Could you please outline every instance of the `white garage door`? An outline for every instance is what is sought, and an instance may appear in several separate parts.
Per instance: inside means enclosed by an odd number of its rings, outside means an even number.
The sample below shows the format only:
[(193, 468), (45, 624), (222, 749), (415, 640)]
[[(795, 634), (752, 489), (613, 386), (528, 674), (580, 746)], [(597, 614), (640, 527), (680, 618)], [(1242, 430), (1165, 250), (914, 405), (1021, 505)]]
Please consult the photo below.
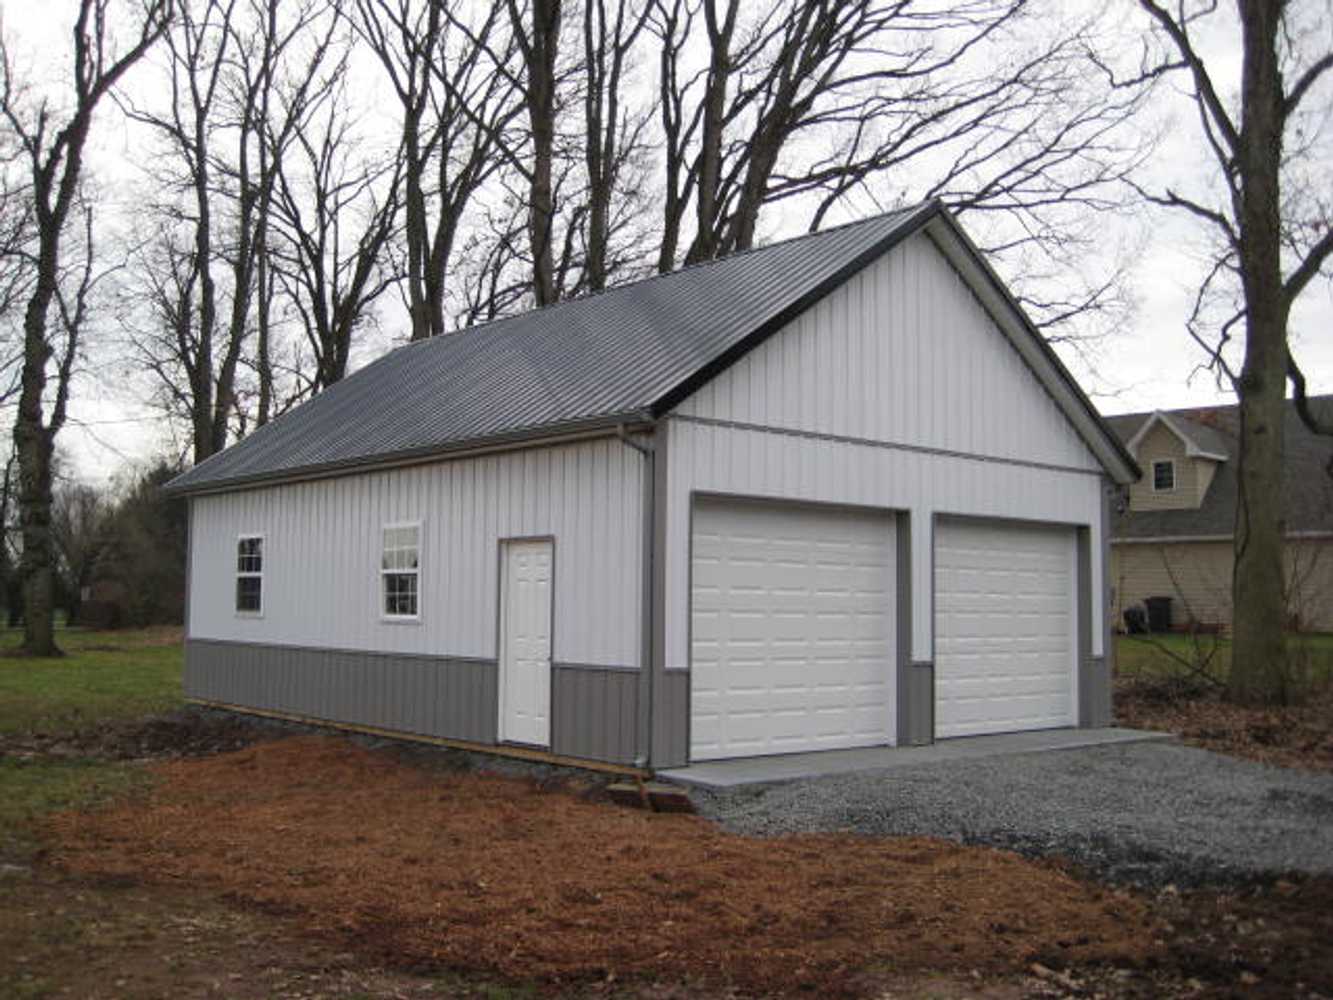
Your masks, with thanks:
[(944, 737), (1068, 726), (1074, 724), (1075, 602), (1075, 534), (1072, 528), (987, 522), (942, 521), (937, 525), (935, 547), (936, 613), (936, 737)]
[(700, 500), (694, 512), (691, 583), (691, 756), (694, 760), (884, 744), (890, 737), (890, 691), (895, 653), (893, 520), (884, 515), (744, 501)]

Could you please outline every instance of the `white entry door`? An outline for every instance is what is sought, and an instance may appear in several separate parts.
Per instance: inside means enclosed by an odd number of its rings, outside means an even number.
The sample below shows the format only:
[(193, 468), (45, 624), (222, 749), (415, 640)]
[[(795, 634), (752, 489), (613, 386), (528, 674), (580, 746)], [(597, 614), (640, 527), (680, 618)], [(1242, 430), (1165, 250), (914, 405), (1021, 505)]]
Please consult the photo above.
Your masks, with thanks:
[(697, 760), (887, 744), (892, 739), (891, 694), (896, 659), (894, 521), (887, 514), (743, 500), (700, 499), (694, 510), (691, 573), (691, 759)]
[(553, 544), (549, 541), (512, 541), (505, 543), (502, 567), (500, 615), (499, 698), (499, 740), (544, 747), (550, 744), (551, 645)]
[(936, 737), (947, 737), (1071, 726), (1075, 720), (1075, 607), (1076, 553), (1074, 528), (967, 520), (942, 520), (937, 527), (935, 545), (936, 687)]

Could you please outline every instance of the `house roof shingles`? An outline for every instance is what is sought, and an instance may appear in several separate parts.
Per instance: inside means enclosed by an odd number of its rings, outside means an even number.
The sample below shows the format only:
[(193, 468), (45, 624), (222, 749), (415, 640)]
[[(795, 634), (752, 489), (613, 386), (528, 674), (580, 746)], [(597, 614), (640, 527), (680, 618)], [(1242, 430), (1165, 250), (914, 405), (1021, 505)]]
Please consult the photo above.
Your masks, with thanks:
[[(1233, 534), (1237, 495), (1238, 409), (1234, 405), (1163, 411), (1204, 451), (1227, 454), (1228, 461), (1220, 463), (1199, 509), (1140, 511), (1121, 510), (1116, 517), (1112, 538), (1121, 539), (1229, 537)], [(1333, 531), (1333, 478), (1329, 465), (1333, 457), (1333, 438), (1319, 436), (1308, 430), (1290, 401), (1286, 407), (1284, 430), (1285, 450), (1283, 502), (1288, 533)], [(1138, 413), (1106, 417), (1107, 424), (1127, 443), (1153, 414)], [(1311, 408), (1324, 419), (1333, 420), (1333, 395), (1311, 398)]]

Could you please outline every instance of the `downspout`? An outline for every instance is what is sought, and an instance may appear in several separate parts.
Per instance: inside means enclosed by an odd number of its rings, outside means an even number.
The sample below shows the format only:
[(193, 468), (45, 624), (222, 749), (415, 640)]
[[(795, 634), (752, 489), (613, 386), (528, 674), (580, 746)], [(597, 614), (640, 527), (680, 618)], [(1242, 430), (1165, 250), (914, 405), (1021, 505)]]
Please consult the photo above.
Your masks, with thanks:
[(642, 564), (641, 644), (637, 715), (638, 729), (637, 751), (634, 766), (647, 769), (651, 757), (654, 684), (653, 672), (653, 611), (656, 598), (654, 583), (655, 539), (655, 438), (657, 421), (651, 420), (646, 440), (636, 440), (627, 430), (624, 424), (617, 425), (616, 433), (621, 442), (639, 453), (644, 459), (642, 508), (643, 516)]

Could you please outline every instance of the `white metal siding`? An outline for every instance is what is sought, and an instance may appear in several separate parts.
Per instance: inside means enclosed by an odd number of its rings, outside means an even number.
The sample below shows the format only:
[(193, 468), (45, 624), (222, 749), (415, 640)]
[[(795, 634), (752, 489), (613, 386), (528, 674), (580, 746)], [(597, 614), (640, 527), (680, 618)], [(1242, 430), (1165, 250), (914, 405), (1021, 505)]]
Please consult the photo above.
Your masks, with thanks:
[(1075, 723), (1076, 611), (1076, 540), (1072, 529), (1035, 525), (945, 520), (936, 531), (936, 583), (935, 736), (946, 737), (1068, 726)]
[(891, 729), (889, 688), (896, 682), (894, 526), (887, 516), (824, 508), (707, 499), (698, 501), (694, 515), (691, 592), (691, 756), (694, 760), (863, 746), (887, 743)]
[[(499, 539), (553, 535), (555, 566), (554, 659), (558, 662), (627, 666), (638, 665), (642, 543), (642, 456), (616, 439), (578, 443), (194, 499), (189, 629), (192, 638), (483, 658), (496, 658)], [(420, 623), (384, 621), (380, 615), (380, 544), (383, 524), (421, 521)], [(236, 536), (247, 531), (265, 534), (263, 617), (238, 617), (234, 610)]]
[(1004, 335), (928, 237), (921, 234), (896, 247), (699, 390), (676, 409), (683, 415), (1008, 458), (1100, 471), (1098, 461)]

